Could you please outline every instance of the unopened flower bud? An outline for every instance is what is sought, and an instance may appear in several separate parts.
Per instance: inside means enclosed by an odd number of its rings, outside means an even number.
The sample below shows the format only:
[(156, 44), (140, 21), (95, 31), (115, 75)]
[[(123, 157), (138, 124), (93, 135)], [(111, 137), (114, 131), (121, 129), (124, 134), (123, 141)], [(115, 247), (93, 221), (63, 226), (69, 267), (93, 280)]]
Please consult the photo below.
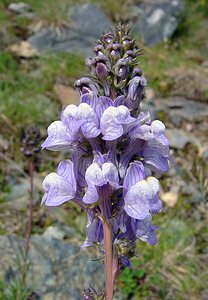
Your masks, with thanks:
[(95, 92), (93, 93), (97, 94), (97, 89), (93, 82), (90, 78), (86, 77), (82, 77), (82, 78), (76, 81), (74, 85), (76, 90), (79, 94), (80, 95), (87, 94), (85, 93)]
[(132, 38), (128, 36), (124, 36), (122, 39), (122, 44), (125, 50), (130, 50), (131, 49), (133, 45), (133, 41)]
[(137, 100), (142, 100), (142, 96), (144, 87), (147, 85), (146, 79), (143, 77), (136, 76), (130, 81), (129, 88), (129, 92), (127, 97), (132, 100), (136, 101)]
[(106, 78), (109, 74), (109, 70), (110, 62), (108, 58), (104, 55), (101, 54), (93, 58), (92, 65), (94, 68), (93, 74), (94, 73), (100, 78)]
[(143, 72), (140, 68), (134, 68), (132, 73), (133, 75), (133, 77), (138, 76), (142, 76)]
[(115, 72), (116, 78), (115, 76), (114, 84), (116, 87), (123, 88), (125, 85), (129, 75), (128, 72), (128, 61), (125, 59), (119, 59), (116, 64), (115, 67)]
[(103, 54), (104, 48), (102, 44), (99, 44), (95, 46), (93, 50), (96, 55), (100, 55)]
[(136, 56), (135, 52), (131, 50), (127, 50), (124, 55), (124, 58), (130, 61), (134, 59)]
[(92, 64), (92, 58), (88, 58), (85, 60), (85, 64), (86, 66), (91, 68)]
[(110, 55), (114, 62), (118, 60), (121, 56), (121, 51), (123, 48), (121, 44), (119, 43), (112, 43), (114, 44), (110, 44), (107, 46), (107, 50), (108, 50)]
[(113, 33), (109, 32), (110, 33), (107, 33), (102, 36), (101, 37), (102, 42), (104, 42), (106, 44), (112, 43), (114, 37)]

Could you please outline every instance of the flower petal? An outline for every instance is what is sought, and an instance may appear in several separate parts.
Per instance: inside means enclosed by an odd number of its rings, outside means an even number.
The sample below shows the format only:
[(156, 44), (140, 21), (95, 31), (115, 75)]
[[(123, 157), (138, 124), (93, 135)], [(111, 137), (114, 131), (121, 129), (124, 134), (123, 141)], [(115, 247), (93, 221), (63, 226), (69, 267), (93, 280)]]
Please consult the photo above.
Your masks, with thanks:
[(50, 150), (56, 151), (65, 150), (69, 150), (69, 149), (71, 145), (74, 140), (74, 138), (71, 134), (71, 133), (65, 124), (61, 121), (54, 121), (48, 128), (48, 136), (44, 143), (42, 144), (42, 148), (46, 148)]
[(102, 169), (103, 175), (106, 180), (107, 181), (115, 188), (119, 188), (120, 186), (119, 187), (119, 182), (118, 171), (115, 165), (109, 162), (107, 162), (102, 165)]
[(75, 194), (75, 189), (73, 185), (64, 178), (55, 173), (49, 173), (51, 174), (47, 175), (43, 182), (43, 186), (45, 193), (42, 199), (41, 206), (44, 202), (46, 206), (56, 206), (74, 198)]
[(133, 186), (130, 189), (127, 193), (124, 199), (125, 202), (124, 209), (127, 213), (127, 214), (133, 218), (138, 219), (143, 219), (148, 215), (149, 211), (149, 204), (148, 199), (150, 199), (151, 198), (152, 190), (150, 190), (149, 185), (146, 181), (147, 180), (142, 180), (138, 182)]
[(122, 95), (120, 96), (119, 96), (114, 100), (113, 105), (115, 107), (117, 107), (124, 104), (125, 97)]
[(114, 107), (108, 107), (104, 112), (101, 118), (100, 123), (101, 132), (102, 132), (104, 141), (105, 140), (113, 140), (119, 138), (123, 133), (123, 129), (122, 124), (127, 124), (134, 121), (135, 119), (130, 116), (130, 111), (125, 106), (121, 105), (122, 106)]
[(97, 202), (99, 198), (97, 190), (95, 186), (90, 184), (91, 185), (88, 185), (85, 195), (83, 197), (83, 202), (87, 204), (91, 204)]
[(70, 160), (64, 160), (59, 163), (57, 170), (57, 174), (65, 179), (74, 187), (74, 192), (76, 191), (77, 183), (75, 176), (74, 169), (74, 165), (72, 161)]
[(159, 180), (154, 177), (151, 176), (147, 178), (147, 182), (152, 192), (152, 196), (149, 198), (150, 212), (156, 214), (161, 210), (162, 206), (162, 204), (159, 198)]
[(99, 124), (98, 119), (94, 111), (89, 105), (85, 103), (81, 103), (79, 106), (78, 110), (80, 119), (82, 120), (81, 128), (83, 135), (87, 138), (92, 138), (97, 137), (100, 133)]
[(162, 144), (167, 146), (169, 145), (169, 141), (167, 137), (165, 135), (165, 126), (162, 122), (158, 120), (154, 120), (151, 125), (151, 129), (153, 133), (156, 140)]
[(102, 171), (100, 167), (97, 163), (92, 163), (87, 169), (86, 171), (85, 178), (88, 185), (90, 184), (98, 186), (101, 186), (108, 182), (106, 182), (106, 180), (103, 175)]
[(148, 147), (144, 148), (141, 154), (143, 156), (145, 164), (150, 167), (150, 169), (156, 172), (163, 173), (167, 172), (169, 168), (168, 158), (161, 155), (159, 152), (160, 151), (154, 151), (158, 149), (152, 148), (151, 148)]
[(125, 175), (123, 184), (124, 192), (124, 198), (126, 194), (131, 188), (133, 186), (138, 182), (144, 179), (145, 177), (144, 167), (142, 163), (140, 162), (132, 162), (127, 170), (126, 177)]

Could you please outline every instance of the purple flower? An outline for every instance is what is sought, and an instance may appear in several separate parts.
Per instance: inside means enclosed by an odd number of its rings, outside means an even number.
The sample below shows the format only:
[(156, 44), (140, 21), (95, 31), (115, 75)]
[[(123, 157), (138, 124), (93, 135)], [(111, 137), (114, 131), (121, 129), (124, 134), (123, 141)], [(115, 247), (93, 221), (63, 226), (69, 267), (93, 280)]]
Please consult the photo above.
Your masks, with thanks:
[(96, 95), (98, 92), (97, 88), (96, 86), (90, 78), (86, 77), (82, 77), (81, 79), (75, 81), (74, 86), (76, 90), (80, 96), (87, 93), (94, 92)]
[(41, 205), (44, 204), (47, 206), (56, 206), (61, 204), (74, 198), (76, 192), (77, 186), (76, 178), (75, 178), (73, 165), (72, 161), (68, 160), (67, 160), (60, 162), (57, 169), (57, 173), (51, 173), (47, 175), (43, 182), (44, 195), (42, 199)]
[(159, 199), (159, 181), (154, 177), (149, 177), (145, 178), (145, 173), (144, 168), (141, 162), (135, 162), (131, 163), (124, 178), (124, 182), (123, 187), (124, 191), (123, 193), (125, 205), (124, 204), (124, 209), (128, 215), (135, 219), (144, 220), (150, 212), (153, 213), (158, 213), (162, 207), (161, 202)]
[(80, 104), (76, 106), (72, 104), (62, 109), (61, 120), (52, 123), (48, 128), (48, 136), (42, 146), (52, 151), (68, 151), (70, 159), (61, 162), (57, 168), (57, 172), (47, 175), (43, 183), (44, 193), (42, 201), (47, 206), (56, 206), (70, 200), (75, 202), (86, 212), (88, 220), (86, 231), (86, 239), (82, 247), (86, 247), (95, 244), (105, 246), (103, 222), (111, 227), (112, 231), (113, 252), (118, 258), (118, 267), (131, 265), (129, 259), (134, 253), (135, 241), (139, 239), (152, 245), (156, 243), (155, 231), (158, 227), (151, 225), (151, 215), (161, 212), (162, 206), (159, 196), (159, 180), (152, 176), (152, 172), (165, 173), (169, 168), (170, 155), (169, 142), (165, 133), (165, 125), (159, 120), (152, 121), (149, 112), (145, 113), (140, 111), (140, 103), (144, 97), (144, 88), (147, 84), (146, 80), (142, 75), (142, 71), (138, 66), (138, 58), (140, 50), (136, 47), (135, 42), (129, 35), (129, 31), (123, 26), (118, 26), (115, 33), (108, 33), (102, 36), (98, 44), (94, 49), (94, 57), (87, 59), (86, 63), (90, 70), (90, 76), (81, 78), (75, 82), (75, 87), (80, 96)]
[(114, 140), (118, 138), (124, 134), (125, 132), (125, 124), (128, 124), (133, 122), (136, 120), (132, 117), (131, 117), (130, 113), (127, 107), (123, 105), (121, 105), (117, 107), (108, 107), (104, 112), (101, 118), (100, 123), (101, 131), (103, 135), (102, 139), (107, 140)]
[(165, 134), (165, 126), (162, 122), (158, 120), (154, 120), (151, 124), (144, 124), (140, 126), (136, 126), (132, 129), (131, 134), (131, 138), (139, 138), (145, 140), (149, 140), (154, 139), (159, 143), (165, 146), (169, 146), (169, 142)]
[[(94, 138), (100, 134), (99, 123), (98, 117), (94, 111), (91, 106), (86, 103), (82, 103), (78, 106), (72, 104), (67, 106), (62, 112), (61, 121), (56, 121), (51, 124), (48, 129), (48, 137), (41, 147), (56, 151), (69, 149), (73, 143), (77, 142), (82, 139), (82, 135), (87, 138)], [(82, 134), (80, 136), (80, 129)]]
[(103, 228), (102, 223), (100, 219), (94, 217), (94, 213), (93, 210), (87, 210), (87, 216), (88, 220), (86, 228), (86, 239), (82, 246), (82, 248), (88, 247), (93, 245), (96, 243), (101, 243), (103, 240)]
[(128, 93), (126, 102), (126, 106), (131, 110), (138, 109), (139, 105), (143, 98), (143, 92), (144, 88), (147, 84), (147, 82), (145, 78), (141, 76), (137, 76), (132, 79), (131, 80), (129, 84)]
[(99, 154), (98, 153), (95, 157), (94, 162), (87, 168), (85, 178), (87, 185), (87, 189), (85, 194), (83, 198), (83, 202), (87, 204), (90, 204), (95, 202), (99, 200), (99, 195), (97, 187), (101, 187), (108, 184), (113, 188), (116, 189), (120, 188), (119, 183), (118, 171), (116, 167), (112, 162), (108, 161), (104, 162), (103, 160), (103, 156)]
[(121, 230), (121, 233), (118, 235), (117, 240), (136, 241), (134, 240), (139, 239), (152, 245), (156, 244), (156, 240), (155, 231), (158, 227), (156, 226), (152, 226), (151, 223), (152, 218), (150, 214), (149, 214), (142, 220), (138, 220), (131, 217), (124, 212), (119, 216), (119, 220), (118, 223)]
[(153, 140), (147, 141), (141, 151), (140, 154), (143, 159), (144, 164), (152, 170), (159, 173), (164, 173), (168, 171), (169, 169), (169, 165), (170, 155), (169, 146), (160, 144), (154, 138)]

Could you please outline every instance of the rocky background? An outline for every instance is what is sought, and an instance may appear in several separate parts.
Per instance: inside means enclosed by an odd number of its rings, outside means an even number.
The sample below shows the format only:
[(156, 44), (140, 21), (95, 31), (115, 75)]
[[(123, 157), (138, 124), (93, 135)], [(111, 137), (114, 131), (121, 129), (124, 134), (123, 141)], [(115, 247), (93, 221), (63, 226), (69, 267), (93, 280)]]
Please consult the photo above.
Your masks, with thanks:
[(70, 203), (49, 211), (40, 207), (42, 188), (42, 180), (47, 173), (52, 172), (63, 156), (56, 153), (42, 152), (36, 166), (35, 179), (35, 203), (28, 273), (26, 283), (29, 293), (21, 298), (17, 294), (19, 277), (27, 218), (29, 180), (27, 163), (20, 151), (21, 132), (28, 124), (37, 123), (44, 139), (47, 126), (59, 117), (62, 106), (79, 101), (73, 87), (74, 80), (86, 74), (84, 66), (84, 58), (91, 53), (91, 48), (101, 33), (112, 27), (113, 23), (121, 21), (131, 24), (136, 39), (144, 54), (141, 58), (141, 66), (148, 81), (144, 109), (149, 109), (153, 115), (165, 122), (170, 140), (172, 157), (174, 161), (168, 174), (161, 178), (161, 196), (166, 212), (155, 218), (153, 222), (159, 225), (157, 246), (151, 247), (140, 242), (137, 248), (138, 258), (133, 261), (133, 270), (125, 269), (118, 280), (116, 299), (199, 299), (208, 300), (207, 271), (206, 264), (208, 257), (207, 207), (208, 189), (208, 56), (208, 5), (206, 1), (178, 0), (128, 0), (75, 1), (71, 0), (25, 0), (24, 2), (1, 0), (0, 5), (0, 247), (0, 300), (36, 299), (51, 300), (79, 299), (82, 289), (90, 284), (98, 288), (103, 286), (103, 276), (102, 258), (98, 259), (96, 252), (85, 253), (79, 250), (84, 239), (86, 221), (80, 210)]

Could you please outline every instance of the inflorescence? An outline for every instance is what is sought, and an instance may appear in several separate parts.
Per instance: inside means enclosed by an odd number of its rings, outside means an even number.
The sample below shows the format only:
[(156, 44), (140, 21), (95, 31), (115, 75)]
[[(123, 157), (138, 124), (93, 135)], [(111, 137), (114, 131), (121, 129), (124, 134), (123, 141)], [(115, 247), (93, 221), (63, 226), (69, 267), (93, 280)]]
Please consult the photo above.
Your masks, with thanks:
[(75, 82), (75, 87), (80, 97), (80, 102), (78, 106), (72, 104), (63, 108), (60, 120), (53, 122), (48, 128), (48, 136), (41, 147), (54, 151), (63, 151), (69, 154), (69, 158), (59, 163), (57, 171), (46, 176), (43, 185), (45, 193), (41, 202), (47, 206), (56, 206), (68, 201), (72, 201), (76, 203), (86, 212), (88, 220), (86, 231), (86, 239), (82, 247), (94, 245), (103, 246), (103, 218), (112, 226), (113, 238), (113, 250), (118, 258), (118, 269), (130, 265), (129, 258), (134, 255), (135, 243), (137, 239), (154, 245), (156, 241), (155, 231), (158, 227), (151, 225), (152, 214), (158, 214), (162, 209), (162, 204), (159, 198), (159, 180), (154, 176), (155, 172), (163, 173), (168, 171), (170, 158), (169, 149), (169, 142), (165, 134), (165, 126), (161, 121), (157, 120), (152, 121), (149, 112), (142, 112), (139, 105), (144, 98), (144, 88), (147, 84), (142, 71), (138, 66), (141, 49), (137, 48), (127, 28), (123, 26), (117, 26), (114, 31), (102, 35), (94, 50), (94, 57), (86, 59), (86, 64), (89, 68), (90, 76), (81, 78)]

